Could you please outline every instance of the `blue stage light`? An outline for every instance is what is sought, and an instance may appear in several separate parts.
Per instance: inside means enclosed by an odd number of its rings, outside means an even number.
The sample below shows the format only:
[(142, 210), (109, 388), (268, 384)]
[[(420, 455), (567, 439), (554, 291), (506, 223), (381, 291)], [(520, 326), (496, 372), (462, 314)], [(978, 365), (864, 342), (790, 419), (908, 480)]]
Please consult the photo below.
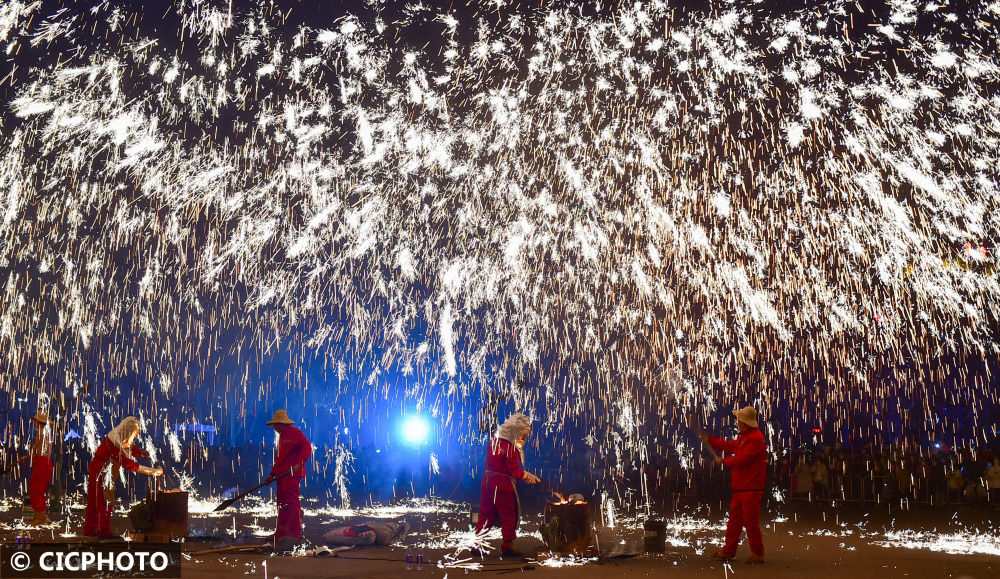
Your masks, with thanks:
[(419, 416), (410, 416), (403, 424), (402, 431), (403, 435), (407, 442), (414, 445), (418, 445), (424, 443), (430, 431), (430, 427), (426, 420)]

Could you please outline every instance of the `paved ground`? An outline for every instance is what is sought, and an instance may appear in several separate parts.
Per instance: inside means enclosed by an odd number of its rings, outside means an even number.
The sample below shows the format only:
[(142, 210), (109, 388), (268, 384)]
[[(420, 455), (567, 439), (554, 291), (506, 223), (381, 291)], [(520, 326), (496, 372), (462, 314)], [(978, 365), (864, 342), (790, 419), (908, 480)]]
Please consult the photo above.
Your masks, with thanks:
[[(468, 572), (472, 574), (496, 575), (528, 573), (531, 577), (562, 578), (646, 577), (665, 576), (682, 578), (721, 577), (749, 578), (766, 577), (809, 578), (945, 578), (984, 579), (1000, 577), (1000, 558), (990, 555), (952, 555), (938, 552), (874, 546), (861, 541), (847, 541), (848, 549), (841, 544), (846, 542), (839, 537), (792, 535), (771, 532), (764, 536), (770, 549), (766, 565), (750, 566), (742, 563), (745, 553), (729, 567), (686, 549), (672, 549), (664, 555), (600, 558), (584, 565), (567, 567), (546, 567), (543, 563), (527, 563), (488, 558), (480, 571)], [(403, 562), (406, 548), (367, 548), (335, 559), (251, 555), (200, 557), (185, 562), (184, 577), (212, 579), (222, 576), (265, 576), (264, 564), (269, 578), (396, 577), (404, 576), (459, 577), (466, 575), (466, 570), (425, 565), (421, 571)], [(424, 551), (425, 557), (434, 562), (449, 553), (443, 551)]]

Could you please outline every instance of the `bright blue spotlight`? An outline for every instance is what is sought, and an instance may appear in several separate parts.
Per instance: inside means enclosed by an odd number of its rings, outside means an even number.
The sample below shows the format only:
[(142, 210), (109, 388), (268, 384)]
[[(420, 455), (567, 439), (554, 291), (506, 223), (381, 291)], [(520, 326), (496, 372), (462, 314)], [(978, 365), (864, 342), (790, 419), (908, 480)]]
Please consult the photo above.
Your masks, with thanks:
[(412, 416), (405, 421), (402, 428), (403, 434), (407, 442), (414, 445), (418, 445), (424, 443), (429, 433), (430, 428), (426, 420), (419, 416)]

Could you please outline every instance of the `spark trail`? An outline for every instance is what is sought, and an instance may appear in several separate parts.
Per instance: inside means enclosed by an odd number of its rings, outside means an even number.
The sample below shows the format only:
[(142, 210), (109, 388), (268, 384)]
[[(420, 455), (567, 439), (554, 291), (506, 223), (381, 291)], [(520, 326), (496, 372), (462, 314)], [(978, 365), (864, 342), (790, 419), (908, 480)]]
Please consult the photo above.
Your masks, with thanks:
[[(988, 373), (966, 373), (967, 361), (997, 357), (997, 231), (1000, 104), (996, 2), (961, 11), (940, 4), (895, 1), (860, 10), (852, 1), (792, 4), (779, 11), (745, 0), (695, 10), (659, 0), (595, 8), (590, 2), (531, 8), (502, 1), (465, 4), (447, 12), (423, 3), (366, 2), (343, 14), (292, 2), (65, 3), (43, 1), (0, 3), (0, 40), (11, 68), (1, 82), (0, 217), (0, 346), (9, 401), (37, 392), (125, 378), (141, 385), (127, 396), (150, 417), (168, 398), (206, 401), (241, 417), (258, 401), (296, 399), (290, 392), (320, 387), (361, 422), (385, 399), (406, 399), (431, 410), (466, 440), (476, 432), (476, 401), (509, 395), (555, 430), (568, 421), (582, 424), (608, 447), (642, 448), (644, 425), (698, 405), (757, 404), (764, 416), (793, 415), (796, 423), (830, 422), (870, 439), (883, 436), (882, 413), (910, 399), (917, 422), (932, 421), (941, 400), (997, 404)], [(329, 373), (311, 386), (308, 369), (318, 363)], [(285, 370), (280, 380), (264, 376), (277, 359)]]

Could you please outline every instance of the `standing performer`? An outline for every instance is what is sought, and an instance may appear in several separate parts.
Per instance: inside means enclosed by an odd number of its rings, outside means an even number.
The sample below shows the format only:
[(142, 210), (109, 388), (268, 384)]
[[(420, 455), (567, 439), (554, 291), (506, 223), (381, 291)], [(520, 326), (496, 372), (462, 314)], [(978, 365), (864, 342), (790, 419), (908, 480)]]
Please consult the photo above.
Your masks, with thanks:
[(508, 556), (517, 556), (522, 555), (512, 547), (516, 537), (520, 508), (515, 482), (521, 480), (529, 484), (536, 484), (541, 481), (537, 476), (522, 469), (522, 453), (525, 442), (531, 431), (531, 421), (526, 415), (518, 413), (510, 416), (498, 429), (488, 448), (485, 469), (481, 484), (481, 495), (480, 514), (476, 530), (478, 534), (494, 526), (500, 526), (502, 534), (501, 554)]
[(145, 467), (136, 462), (133, 457), (147, 457), (148, 453), (134, 445), (134, 441), (141, 431), (141, 424), (137, 418), (130, 416), (122, 420), (103, 440), (90, 463), (88, 471), (87, 500), (84, 526), (83, 531), (84, 535), (105, 538), (112, 538), (111, 517), (114, 501), (114, 482), (119, 476), (122, 467), (135, 472), (155, 477), (163, 474), (162, 467)]
[(305, 464), (311, 453), (311, 444), (302, 431), (293, 426), (294, 422), (288, 416), (285, 410), (277, 410), (267, 425), (272, 426), (279, 435), (275, 463), (265, 481), (268, 485), (277, 479), (277, 497), (278, 515), (275, 536), (275, 550), (290, 550), (302, 537), (302, 513), (300, 503), (300, 484), (305, 475)]
[(740, 434), (736, 440), (727, 441), (707, 434), (700, 434), (701, 439), (716, 449), (732, 455), (724, 458), (716, 457), (716, 462), (732, 469), (731, 489), (733, 493), (724, 547), (712, 555), (716, 559), (727, 561), (734, 559), (745, 526), (752, 555), (746, 561), (750, 564), (765, 563), (763, 542), (759, 522), (760, 508), (766, 480), (767, 456), (767, 446), (762, 432), (758, 429), (757, 414), (753, 407), (748, 406), (733, 412), (737, 420)]
[(37, 430), (36, 438), (31, 448), (31, 475), (29, 481), (29, 494), (31, 506), (35, 513), (29, 525), (40, 525), (50, 522), (47, 512), (49, 487), (51, 482), (54, 468), (51, 455), (54, 432), (54, 424), (44, 413), (38, 413), (31, 418)]

